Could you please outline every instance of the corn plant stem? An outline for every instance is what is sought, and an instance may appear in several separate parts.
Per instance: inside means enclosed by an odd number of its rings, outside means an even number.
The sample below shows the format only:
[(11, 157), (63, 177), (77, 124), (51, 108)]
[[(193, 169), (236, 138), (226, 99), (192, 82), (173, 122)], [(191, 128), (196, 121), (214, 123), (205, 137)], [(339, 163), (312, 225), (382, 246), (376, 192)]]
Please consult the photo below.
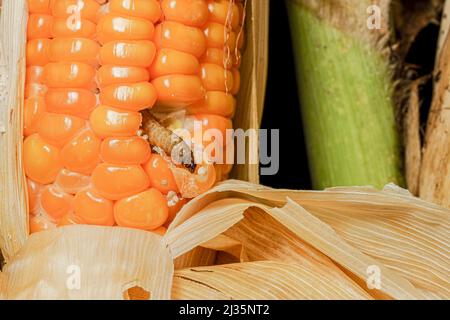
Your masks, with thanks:
[[(395, 118), (394, 105), (392, 94), (392, 84), (386, 60), (379, 49), (361, 34), (353, 33), (330, 22), (314, 12), (311, 8), (304, 6), (300, 0), (286, 0), (291, 28), (296, 64), (297, 77), (308, 156), (314, 188), (319, 189), (336, 186), (361, 185), (371, 185), (380, 189), (387, 183), (405, 184), (401, 168), (401, 152)], [(363, 19), (368, 19), (364, 14)]]

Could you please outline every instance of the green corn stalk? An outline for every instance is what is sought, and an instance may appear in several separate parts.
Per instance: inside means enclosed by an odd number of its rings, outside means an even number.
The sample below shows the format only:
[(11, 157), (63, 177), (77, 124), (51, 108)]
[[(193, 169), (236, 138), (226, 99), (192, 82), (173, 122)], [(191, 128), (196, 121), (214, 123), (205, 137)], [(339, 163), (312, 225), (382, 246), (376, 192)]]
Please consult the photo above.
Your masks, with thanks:
[[(286, 0), (292, 35), (298, 84), (306, 142), (314, 188), (319, 189), (336, 186), (363, 185), (370, 185), (379, 188), (391, 182), (404, 186), (401, 150), (395, 116), (395, 108), (393, 96), (393, 82), (384, 48), (389, 33), (387, 27), (389, 0)], [(369, 7), (375, 3), (378, 7)]]

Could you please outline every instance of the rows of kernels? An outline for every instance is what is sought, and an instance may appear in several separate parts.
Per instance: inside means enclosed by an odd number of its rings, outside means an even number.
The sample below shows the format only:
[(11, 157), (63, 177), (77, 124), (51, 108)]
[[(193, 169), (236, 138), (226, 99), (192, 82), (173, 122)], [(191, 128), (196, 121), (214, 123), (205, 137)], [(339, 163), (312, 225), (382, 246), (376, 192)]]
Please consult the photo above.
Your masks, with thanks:
[[(89, 186), (90, 180), (88, 176), (99, 161), (100, 141), (89, 128), (87, 120), (96, 103), (95, 91), (95, 70), (99, 46), (93, 39), (80, 37), (81, 26), (86, 25), (95, 28), (95, 22), (99, 4), (93, 0), (86, 0), (81, 15), (83, 19), (81, 25), (70, 26), (67, 22), (69, 6), (79, 3), (74, 0), (45, 1), (41, 0), (29, 0), (30, 20), (28, 27), (29, 40), (43, 34), (48, 35), (45, 50), (35, 50), (34, 40), (28, 41), (27, 64), (41, 62), (38, 78), (35, 71), (29, 68), (30, 78), (40, 80), (39, 84), (46, 89), (34, 94), (33, 99), (40, 99), (45, 109), (36, 121), (33, 131), (24, 130), (25, 137), (31, 133), (24, 141), (24, 166), (30, 192), (30, 209), (31, 215), (30, 228), (31, 232), (51, 227), (63, 219), (68, 220), (74, 213), (74, 197), (77, 192)], [(46, 15), (44, 19), (38, 19), (34, 10)], [(38, 25), (40, 30), (32, 31)], [(27, 111), (25, 107), (25, 120)]]
[[(143, 168), (152, 155), (148, 142), (137, 134), (142, 122), (142, 117), (139, 111), (153, 107), (157, 99), (157, 91), (149, 81), (150, 77), (148, 70), (152, 63), (156, 54), (156, 47), (152, 40), (155, 28), (154, 23), (158, 21), (161, 15), (160, 6), (156, 0), (136, 1), (110, 0), (107, 14), (100, 18), (97, 28), (97, 36), (102, 45), (99, 56), (101, 66), (97, 75), (100, 91), (99, 97), (101, 105), (92, 112), (90, 122), (95, 133), (101, 138), (100, 155), (102, 161), (92, 173), (92, 185), (97, 193), (96, 197), (100, 197), (111, 202), (115, 222), (120, 226), (151, 230), (159, 228), (166, 222), (169, 212), (166, 198), (158, 189), (153, 187), (149, 175)], [(84, 199), (92, 198), (85, 194)]]
[(188, 111), (192, 114), (202, 113), (213, 114), (229, 118), (233, 116), (236, 105), (236, 101), (233, 95), (237, 94), (240, 84), (240, 77), (238, 69), (238, 65), (240, 58), (239, 48), (242, 46), (241, 17), (239, 6), (234, 1), (220, 0), (208, 0), (207, 6), (209, 14), (207, 22), (203, 29), (206, 39), (206, 51), (200, 60), (201, 64), (201, 75), (203, 84), (207, 91), (206, 98), (188, 107)]
[[(81, 20), (74, 29), (68, 27), (70, 7), (78, 2), (73, 0), (53, 1), (52, 12), (57, 26), (50, 53), (53, 63), (47, 65), (46, 70), (50, 89), (46, 97), (47, 103), (54, 103), (55, 109), (67, 116), (64, 112), (83, 121), (83, 125), (67, 142), (63, 141), (64, 135), (60, 134), (56, 136), (63, 145), (60, 152), (60, 158), (64, 169), (59, 172), (56, 185), (60, 192), (60, 198), (65, 198), (70, 205), (67, 210), (57, 217), (52, 216), (59, 225), (71, 224), (79, 222), (90, 224), (89, 217), (81, 216), (79, 211), (80, 201), (78, 194), (90, 188), (91, 179), (89, 177), (100, 160), (99, 151), (101, 142), (91, 129), (88, 120), (90, 114), (97, 104), (96, 92), (97, 88), (95, 79), (100, 47), (95, 40), (95, 29), (100, 6), (95, 0), (84, 0), (80, 15)], [(106, 220), (112, 221), (112, 213), (106, 211), (102, 212)], [(71, 182), (77, 186), (73, 189), (66, 185)], [(95, 214), (91, 209), (90, 214)], [(104, 224), (111, 225), (114, 223)]]
[(27, 29), (26, 66), (27, 64), (26, 77), (24, 113), (24, 135), (27, 136), (36, 133), (39, 120), (45, 111), (45, 102), (43, 97), (47, 89), (44, 85), (43, 80), (43, 73), (44, 67), (49, 61), (48, 54), (49, 50), (53, 18), (52, 18), (49, 5), (49, 1), (29, 0), (29, 8), (30, 12)]
[[(225, 144), (215, 140), (216, 148), (225, 147), (228, 143), (226, 131), (233, 128), (231, 120), (234, 114), (236, 106), (236, 100), (234, 96), (238, 93), (240, 85), (240, 75), (238, 70), (240, 61), (240, 50), (243, 44), (242, 35), (242, 25), (243, 15), (242, 4), (234, 1), (222, 0), (207, 0), (208, 14), (207, 22), (203, 28), (206, 40), (206, 51), (200, 59), (200, 73), (203, 85), (207, 92), (205, 98), (189, 106), (187, 110), (196, 121), (201, 121), (203, 131), (210, 129), (217, 129), (221, 134)], [(225, 164), (216, 164), (217, 180), (225, 179), (233, 166)], [(222, 154), (226, 154), (225, 148)]]
[(38, 231), (53, 226), (53, 224), (40, 214), (40, 195), (44, 189), (41, 183), (51, 179), (53, 172), (49, 172), (45, 176), (42, 171), (41, 166), (52, 169), (59, 166), (58, 152), (56, 148), (45, 143), (36, 132), (38, 127), (39, 121), (46, 111), (46, 108), (44, 96), (47, 89), (44, 85), (43, 80), (43, 74), (44, 66), (49, 62), (48, 55), (50, 43), (52, 24), (53, 21), (49, 5), (49, 0), (45, 1), (37, 0), (29, 0), (29, 17), (27, 31), (26, 63), (27, 65), (26, 74), (25, 93), (24, 112), (23, 119), (24, 123), (23, 132), (24, 136), (28, 137), (24, 143), (24, 151), (35, 157), (39, 157), (39, 163), (31, 163), (28, 157), (24, 158), (27, 171), (40, 178), (40, 183), (27, 178), (28, 204), (30, 215), (30, 227), (31, 231)]
[(208, 18), (206, 0), (161, 0), (162, 21), (155, 27), (154, 41), (157, 48), (157, 52), (155, 60), (149, 69), (151, 78), (158, 95), (158, 104), (168, 106), (183, 107), (203, 99), (205, 92), (199, 75), (200, 65), (198, 60), (204, 53), (206, 49), (206, 41), (202, 29)]
[[(218, 115), (228, 117), (229, 113), (233, 117), (236, 104), (236, 100), (234, 97), (239, 91), (241, 83), (240, 74), (239, 70), (241, 61), (241, 55), (240, 51), (243, 47), (244, 43), (244, 34), (243, 30), (244, 18), (244, 6), (242, 2), (214, 1), (210, 1), (208, 6), (210, 13), (210, 21), (225, 25), (227, 29), (231, 29), (235, 38), (233, 46), (230, 45), (225, 47), (222, 54), (218, 53), (211, 53), (209, 57), (205, 56), (205, 62), (217, 64), (217, 58), (213, 59), (215, 54), (222, 58), (222, 65), (224, 69), (231, 70), (233, 81), (230, 91), (225, 93), (228, 98), (222, 98), (224, 102), (222, 111), (223, 113), (214, 112), (218, 106), (217, 99), (224, 94), (217, 91), (210, 91), (207, 98), (209, 110)], [(232, 167), (231, 163), (230, 164), (216, 165), (217, 172), (223, 179), (227, 179)], [(223, 122), (222, 122), (226, 126), (231, 125)], [(214, 48), (210, 49), (214, 52)]]
[[(236, 104), (233, 96), (238, 89), (240, 55), (238, 49), (242, 42), (238, 32), (240, 14), (235, 14), (237, 6), (228, 7), (228, 1), (182, 0), (109, 0), (106, 10), (101, 10), (96, 0), (83, 0), (84, 6), (81, 12), (81, 20), (71, 29), (68, 24), (68, 7), (77, 4), (79, 0), (30, 0), (29, 40), (27, 54), (27, 64), (35, 63), (27, 69), (27, 89), (30, 83), (38, 85), (28, 89), (25, 111), (25, 169), (28, 179), (31, 213), (36, 214), (30, 224), (33, 232), (53, 226), (79, 223), (103, 225), (117, 225), (158, 231), (163, 224), (167, 226), (186, 201), (179, 196), (187, 191), (208, 189), (217, 174), (210, 174), (212, 168), (197, 166), (195, 186), (179, 190), (167, 160), (158, 154), (152, 154), (148, 142), (138, 135), (142, 120), (141, 110), (151, 108), (154, 104), (186, 106), (193, 119), (201, 121), (204, 130), (212, 128), (221, 130), (224, 137), (226, 129), (231, 129), (231, 120)], [(216, 166), (220, 176), (229, 172), (231, 165)]]

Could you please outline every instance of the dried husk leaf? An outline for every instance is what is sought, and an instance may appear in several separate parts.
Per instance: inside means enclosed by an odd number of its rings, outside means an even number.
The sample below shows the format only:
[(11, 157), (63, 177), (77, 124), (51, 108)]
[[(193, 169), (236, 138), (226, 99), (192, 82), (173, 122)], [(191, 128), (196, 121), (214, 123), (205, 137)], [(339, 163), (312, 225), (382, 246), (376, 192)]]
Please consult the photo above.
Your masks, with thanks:
[(161, 237), (152, 233), (130, 229), (83, 226), (70, 226), (32, 235), (23, 247), (11, 262), (7, 264), (1, 274), (3, 279), (2, 290), (5, 299), (122, 299), (126, 297), (128, 289), (138, 287), (143, 291), (148, 292), (150, 299), (169, 299), (173, 272), (173, 264), (171, 256), (161, 242)]
[[(215, 199), (238, 197), (281, 208), (287, 201), (287, 197), (300, 204), (309, 212), (329, 223), (339, 235), (363, 253), (378, 260), (372, 264), (382, 266), (386, 263), (383, 275), (394, 273), (409, 281), (402, 290), (398, 288), (392, 289), (410, 291), (413, 283), (415, 287), (414, 294), (431, 297), (447, 297), (449, 288), (448, 274), (449, 264), (449, 213), (446, 209), (413, 197), (408, 193), (400, 189), (388, 188), (380, 192), (372, 188), (335, 188), (323, 192), (274, 190), (237, 181), (234, 181), (217, 186), (212, 193), (206, 194), (187, 206), (175, 220), (173, 227), (189, 219), (189, 224), (193, 214)], [(353, 240), (352, 234), (359, 234), (360, 220), (369, 225), (364, 230), (364, 239)], [(333, 215), (345, 215), (355, 220), (351, 220), (354, 225), (343, 228), (342, 218), (333, 219)], [(337, 260), (331, 254), (320, 247), (320, 251), (347, 268), (345, 264)], [(361, 265), (358, 278), (363, 278), (368, 265)], [(303, 238), (308, 230), (302, 230), (298, 235)], [(289, 226), (298, 222), (292, 221), (283, 225)], [(248, 255), (248, 250), (245, 242), (242, 243)], [(183, 225), (183, 229), (187, 230), (189, 226)], [(298, 207), (291, 211), (301, 211)], [(229, 215), (223, 220), (231, 220)], [(389, 238), (383, 237), (385, 231)], [(383, 250), (386, 246), (391, 250)], [(408, 244), (414, 242), (414, 247)], [(357, 256), (353, 252), (350, 256)], [(397, 245), (392, 246), (391, 241)], [(430, 246), (435, 250), (429, 250)], [(400, 224), (401, 228), (396, 227)]]
[[(369, 256), (376, 259), (389, 269), (397, 272), (407, 279), (417, 288), (443, 299), (450, 299), (450, 267), (449, 262), (450, 244), (449, 232), (450, 226), (449, 222), (450, 214), (444, 210), (436, 214), (434, 208), (425, 208), (415, 204), (388, 202), (374, 203), (369, 206), (365, 202), (355, 201), (342, 203), (341, 201), (330, 201), (331, 203), (321, 206), (310, 206), (305, 203), (304, 207), (310, 212), (333, 227), (346, 241)], [(402, 200), (413, 200), (411, 196), (405, 195)], [(386, 189), (386, 193), (392, 192)], [(300, 202), (304, 202), (303, 198)]]
[[(265, 94), (268, 60), (268, 32), (269, 10), (269, 1), (251, 0), (246, 0), (245, 3), (246, 14), (245, 37), (247, 39), (244, 53), (242, 57), (242, 66), (240, 70), (241, 76), (241, 87), (237, 97), (237, 102), (236, 113), (233, 119), (234, 128), (242, 129), (245, 131), (249, 129), (258, 129), (262, 118)], [(249, 159), (258, 159), (258, 153), (259, 143), (258, 139), (251, 139), (246, 150), (246, 165), (235, 165), (231, 174), (232, 178), (248, 181), (254, 183), (259, 183), (259, 164), (254, 164), (250, 163)]]
[(420, 132), (420, 101), (419, 88), (429, 77), (422, 77), (412, 82), (409, 89), (409, 96), (406, 103), (406, 112), (403, 121), (404, 127), (403, 134), (403, 138), (405, 158), (405, 176), (408, 188), (408, 189), (412, 194), (417, 196), (419, 192), (420, 172), (422, 151)]
[(26, 187), (22, 164), (22, 126), (23, 84), (25, 80), (25, 55), (26, 33), (26, 22), (27, 18), (25, 0), (17, 0), (13, 1), (5, 1), (2, 6), (0, 21), (0, 156), (0, 248), (6, 260), (12, 257), (24, 243), (28, 234), (28, 224), (26, 198)]
[[(448, 89), (450, 84), (450, 34), (448, 31), (450, 26), (444, 15), (444, 19), (441, 32), (442, 36), (440, 42), (443, 46), (438, 49), (438, 58), (434, 74), (435, 78), (434, 94), (427, 125), (423, 155), (420, 180), (420, 198), (437, 203), (445, 207), (450, 208), (450, 93)], [(446, 1), (444, 12), (449, 13), (450, 2)]]
[(209, 266), (214, 264), (216, 260), (217, 254), (215, 250), (208, 249), (201, 246), (198, 246), (186, 253), (174, 259), (174, 269), (180, 269), (187, 268), (197, 266)]
[[(366, 280), (368, 266), (379, 266), (383, 274), (383, 285), (381, 290), (370, 290), (372, 295), (379, 298), (390, 298), (405, 299), (424, 298), (422, 294), (407, 281), (394, 272), (383, 267), (381, 263), (367, 256), (351, 246), (336, 234), (332, 228), (310, 214), (296, 203), (290, 201), (284, 208), (274, 208), (255, 202), (229, 199), (213, 202), (178, 226), (170, 230), (165, 239), (172, 253), (177, 256), (214, 237), (214, 233), (222, 233), (243, 218), (242, 212), (251, 207), (257, 207), (265, 211), (284, 225), (283, 229), (288, 229), (305, 242), (319, 250), (324, 255), (328, 256), (338, 265), (352, 274), (354, 278), (363, 284)], [(261, 198), (270, 199), (270, 195), (278, 194), (287, 201), (288, 192), (273, 191), (257, 192)], [(247, 185), (248, 190), (240, 189), (241, 196), (245, 198), (246, 194), (252, 193), (252, 185)], [(181, 212), (179, 217), (189, 214), (193, 206), (189, 206)], [(224, 188), (226, 184), (223, 184), (204, 197), (211, 201), (211, 195), (218, 189)], [(262, 240), (260, 251), (265, 250), (269, 246)], [(194, 230), (198, 230), (198, 244), (193, 238)], [(236, 187), (244, 183), (236, 182)], [(220, 192), (216, 198), (221, 199)], [(246, 243), (241, 241), (245, 249)], [(232, 196), (237, 196), (237, 191)], [(226, 187), (224, 191), (230, 191)]]
[(351, 281), (346, 283), (324, 272), (320, 272), (292, 263), (285, 263), (270, 261), (253, 262), (177, 270), (174, 277), (172, 293), (172, 299), (212, 299), (268, 300), (283, 299), (287, 300), (300, 299), (350, 299), (355, 300), (372, 299), (367, 293)]

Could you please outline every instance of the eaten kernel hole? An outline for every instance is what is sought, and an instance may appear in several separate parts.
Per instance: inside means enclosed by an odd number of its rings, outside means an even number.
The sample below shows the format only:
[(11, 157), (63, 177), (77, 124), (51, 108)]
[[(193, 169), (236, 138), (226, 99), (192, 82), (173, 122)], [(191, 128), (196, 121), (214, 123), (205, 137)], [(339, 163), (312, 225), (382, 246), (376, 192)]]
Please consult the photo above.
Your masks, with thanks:
[(123, 296), (125, 300), (150, 300), (151, 296), (150, 292), (146, 290), (139, 286), (135, 286), (128, 289), (123, 292)]

